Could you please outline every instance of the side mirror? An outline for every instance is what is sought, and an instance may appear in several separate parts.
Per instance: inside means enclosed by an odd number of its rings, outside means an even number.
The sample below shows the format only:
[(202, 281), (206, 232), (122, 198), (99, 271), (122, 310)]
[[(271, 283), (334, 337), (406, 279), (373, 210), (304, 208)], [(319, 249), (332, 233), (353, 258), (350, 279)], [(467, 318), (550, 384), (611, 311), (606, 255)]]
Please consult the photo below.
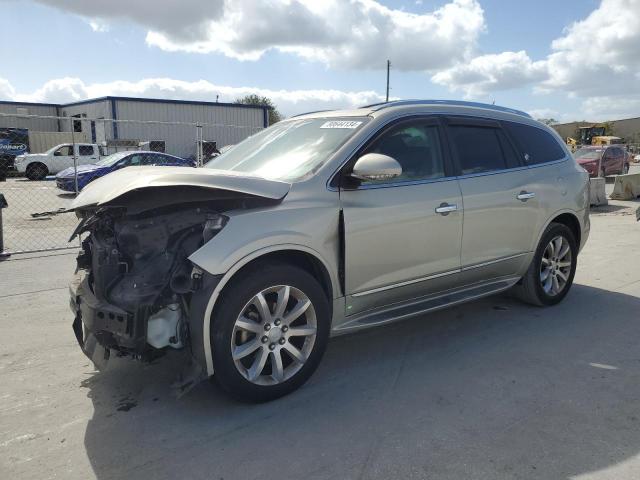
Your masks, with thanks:
[(62, 156), (61, 152), (59, 151), (55, 151), (53, 155), (56, 156)]
[(354, 165), (351, 176), (357, 179), (371, 181), (391, 179), (402, 175), (402, 168), (398, 162), (393, 158), (384, 154), (374, 153), (368, 153), (359, 158)]

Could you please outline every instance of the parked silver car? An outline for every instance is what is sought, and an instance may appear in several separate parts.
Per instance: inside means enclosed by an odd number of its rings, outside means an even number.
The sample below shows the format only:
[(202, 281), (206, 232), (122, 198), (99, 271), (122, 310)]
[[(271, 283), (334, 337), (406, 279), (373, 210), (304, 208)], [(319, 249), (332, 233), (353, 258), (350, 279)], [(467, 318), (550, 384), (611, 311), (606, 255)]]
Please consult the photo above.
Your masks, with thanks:
[(578, 165), (555, 132), (519, 111), (490, 105), (439, 101), (396, 101), (348, 111), (319, 112), (287, 119), (254, 135), (200, 169), (137, 167), (123, 169), (90, 184), (72, 204), (80, 220), (76, 233), (85, 235), (71, 294), (75, 333), (82, 349), (101, 368), (112, 352), (146, 360), (169, 348), (189, 349), (193, 362), (184, 387), (211, 376), (225, 390), (241, 400), (266, 401), (287, 394), (302, 385), (318, 366), (330, 336), (392, 322), (511, 289), (531, 305), (546, 306), (560, 302), (571, 288), (579, 252), (589, 233), (588, 174)]

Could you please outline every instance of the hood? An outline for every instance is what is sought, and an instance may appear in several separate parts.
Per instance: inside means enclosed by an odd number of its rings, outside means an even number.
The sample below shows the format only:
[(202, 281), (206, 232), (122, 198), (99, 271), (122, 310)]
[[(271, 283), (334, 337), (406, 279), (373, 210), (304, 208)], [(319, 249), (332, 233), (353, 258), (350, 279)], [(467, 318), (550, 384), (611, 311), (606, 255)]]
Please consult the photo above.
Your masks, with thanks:
[(123, 195), (136, 190), (149, 189), (161, 187), (195, 187), (206, 189), (233, 192), (275, 200), (281, 200), (289, 191), (291, 184), (285, 182), (267, 179), (238, 172), (205, 168), (166, 167), (144, 167), (128, 167), (111, 173), (94, 181), (84, 188), (72, 203), (69, 209), (103, 205)]
[[(77, 170), (78, 174), (90, 172), (94, 172), (101, 169), (108, 168), (103, 166), (91, 164), (85, 165), (78, 165)], [(63, 170), (56, 175), (57, 178), (69, 177), (73, 177), (75, 171), (74, 167), (70, 167)]]

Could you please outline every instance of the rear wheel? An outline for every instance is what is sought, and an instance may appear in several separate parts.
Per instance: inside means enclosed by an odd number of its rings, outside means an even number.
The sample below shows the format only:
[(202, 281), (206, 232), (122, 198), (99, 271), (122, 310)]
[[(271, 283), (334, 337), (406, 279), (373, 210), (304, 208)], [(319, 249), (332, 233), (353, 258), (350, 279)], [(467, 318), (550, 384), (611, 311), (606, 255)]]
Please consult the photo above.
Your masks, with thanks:
[(41, 180), (45, 178), (49, 172), (47, 166), (41, 163), (32, 163), (27, 166), (26, 171), (26, 175), (29, 180)]
[(519, 284), (514, 289), (514, 293), (522, 300), (533, 305), (542, 306), (556, 305), (565, 297), (572, 285), (577, 263), (577, 255), (578, 251), (575, 238), (571, 230), (566, 225), (552, 222), (546, 230), (541, 239), (533, 259), (526, 273)]
[(260, 268), (253, 268), (243, 273), (225, 289), (212, 319), (211, 338), (213, 353), (214, 372), (213, 380), (234, 397), (243, 401), (259, 402), (268, 401), (290, 393), (302, 385), (314, 372), (324, 352), (329, 335), (330, 313), (329, 304), (321, 285), (306, 271), (284, 264), (262, 264)]

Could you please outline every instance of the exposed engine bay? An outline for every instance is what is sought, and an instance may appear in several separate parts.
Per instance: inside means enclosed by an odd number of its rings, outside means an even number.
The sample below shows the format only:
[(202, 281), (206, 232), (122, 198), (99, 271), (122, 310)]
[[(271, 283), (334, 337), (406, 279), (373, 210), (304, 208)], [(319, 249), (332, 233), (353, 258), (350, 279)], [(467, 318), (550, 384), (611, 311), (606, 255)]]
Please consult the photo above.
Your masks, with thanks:
[(226, 217), (208, 209), (198, 208), (152, 211), (128, 217), (124, 208), (112, 208), (95, 212), (82, 228), (90, 232), (82, 244), (82, 252), (78, 259), (78, 267), (88, 271), (88, 285), (99, 302), (116, 307), (118, 311), (97, 311), (97, 319), (109, 325), (115, 319), (117, 327), (96, 331), (100, 343), (107, 348), (142, 358), (150, 355), (149, 346), (156, 350), (166, 347), (181, 348), (188, 340), (188, 325), (184, 318), (188, 316), (189, 294), (198, 288), (202, 272), (188, 261), (187, 257), (216, 234), (224, 225)]
[(71, 308), (75, 311), (74, 331), (82, 349), (98, 368), (103, 368), (112, 353), (141, 360), (153, 360), (169, 349), (191, 348), (191, 357), (202, 366), (202, 356), (192, 348), (193, 335), (200, 335), (206, 294), (215, 278), (191, 262), (188, 257), (220, 232), (229, 219), (222, 211), (253, 208), (270, 204), (275, 200), (229, 192), (207, 192), (205, 199), (198, 189), (183, 188), (178, 203), (168, 189), (134, 193), (102, 206), (91, 206), (75, 209), (80, 222), (73, 235), (83, 235), (82, 248), (77, 259), (77, 276), (71, 287)]

